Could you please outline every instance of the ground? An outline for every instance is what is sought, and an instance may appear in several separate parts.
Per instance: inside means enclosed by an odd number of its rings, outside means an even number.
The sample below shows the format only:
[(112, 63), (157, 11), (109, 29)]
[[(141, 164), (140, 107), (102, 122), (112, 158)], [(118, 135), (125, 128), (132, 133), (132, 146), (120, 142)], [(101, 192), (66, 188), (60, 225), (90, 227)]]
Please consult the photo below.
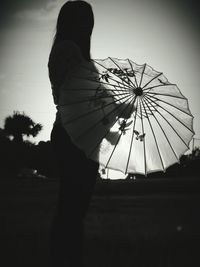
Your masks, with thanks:
[[(166, 267), (200, 266), (199, 252), (200, 236), (200, 215), (199, 211), (200, 205), (200, 181), (192, 178), (184, 180), (167, 179), (163, 180), (117, 181), (113, 182), (109, 181), (98, 182), (85, 223), (84, 258), (87, 267)], [(4, 267), (18, 266), (23, 267), (47, 267), (49, 232), (52, 218), (54, 213), (58, 187), (56, 180), (29, 179), (2, 179), (0, 188), (1, 228), (1, 241), (3, 250), (0, 265)]]

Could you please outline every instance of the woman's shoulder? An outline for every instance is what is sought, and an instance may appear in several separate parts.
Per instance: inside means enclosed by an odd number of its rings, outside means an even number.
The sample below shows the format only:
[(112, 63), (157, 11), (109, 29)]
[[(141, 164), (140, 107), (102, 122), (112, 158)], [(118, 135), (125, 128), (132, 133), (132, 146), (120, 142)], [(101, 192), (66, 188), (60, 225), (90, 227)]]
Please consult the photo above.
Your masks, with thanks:
[(67, 58), (72, 57), (77, 57), (81, 58), (82, 57), (80, 49), (73, 41), (69, 40), (65, 40), (59, 43), (54, 45), (52, 49), (51, 54), (53, 56), (57, 56), (61, 55)]

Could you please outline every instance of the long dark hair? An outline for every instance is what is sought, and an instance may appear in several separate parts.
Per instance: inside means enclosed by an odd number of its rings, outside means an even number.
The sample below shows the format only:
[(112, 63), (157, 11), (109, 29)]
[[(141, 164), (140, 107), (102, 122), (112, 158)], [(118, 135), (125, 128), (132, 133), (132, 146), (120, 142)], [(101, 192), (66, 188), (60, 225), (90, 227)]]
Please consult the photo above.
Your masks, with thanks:
[(82, 53), (82, 55), (86, 60), (90, 60), (90, 46), (91, 36), (94, 24), (94, 18), (92, 8), (90, 4), (84, 1), (67, 1), (61, 8), (58, 16), (56, 28), (56, 32), (53, 43), (53, 46), (65, 40), (70, 40), (76, 43), (79, 47)]

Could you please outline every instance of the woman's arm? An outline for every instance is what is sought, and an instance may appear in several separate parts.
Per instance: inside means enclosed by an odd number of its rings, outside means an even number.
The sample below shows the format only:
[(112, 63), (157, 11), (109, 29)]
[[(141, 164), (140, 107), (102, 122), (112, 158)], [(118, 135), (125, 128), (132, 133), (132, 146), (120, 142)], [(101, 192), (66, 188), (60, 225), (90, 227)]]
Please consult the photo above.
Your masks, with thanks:
[(59, 93), (59, 89), (60, 87), (63, 83), (66, 78), (67, 74), (81, 63), (83, 60), (79, 47), (73, 42), (71, 41), (63, 41), (52, 48), (49, 58), (48, 66), (49, 72), (49, 76), (52, 88), (52, 92), (55, 104), (58, 104)]

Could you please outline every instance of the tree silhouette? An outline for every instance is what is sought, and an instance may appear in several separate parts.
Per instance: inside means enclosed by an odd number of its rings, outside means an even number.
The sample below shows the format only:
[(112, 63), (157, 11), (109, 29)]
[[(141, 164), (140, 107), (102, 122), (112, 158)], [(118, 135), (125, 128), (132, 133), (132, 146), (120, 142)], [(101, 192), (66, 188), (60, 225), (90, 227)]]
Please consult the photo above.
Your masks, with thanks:
[(23, 136), (26, 135), (26, 136), (30, 136), (30, 135), (34, 137), (42, 130), (42, 125), (38, 123), (37, 124), (29, 117), (23, 112), (23, 113), (18, 112), (14, 112), (13, 115), (6, 117), (4, 125), (4, 129), (7, 135), (9, 136), (13, 136), (14, 139), (13, 140), (15, 143), (22, 144), (24, 140), (23, 141)]

